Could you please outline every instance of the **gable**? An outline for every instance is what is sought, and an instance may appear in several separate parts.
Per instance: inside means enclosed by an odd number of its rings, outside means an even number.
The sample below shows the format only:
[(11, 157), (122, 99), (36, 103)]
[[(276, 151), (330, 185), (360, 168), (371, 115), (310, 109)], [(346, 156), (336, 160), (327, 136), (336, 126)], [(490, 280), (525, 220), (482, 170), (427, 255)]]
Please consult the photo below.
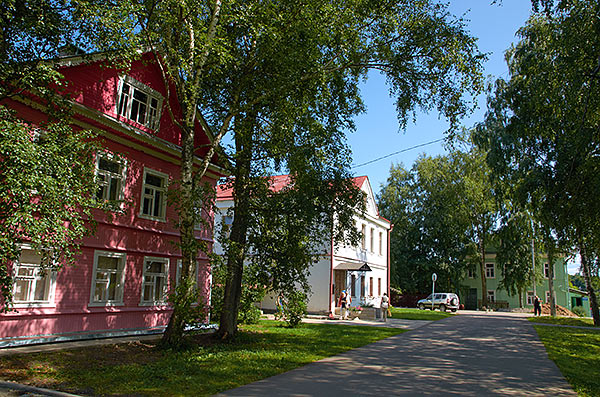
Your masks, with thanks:
[(360, 189), (366, 194), (365, 201), (366, 199), (366, 213), (373, 217), (379, 218), (379, 213), (376, 201), (371, 187), (370, 182), (367, 176), (363, 176), (354, 178), (355, 182)]

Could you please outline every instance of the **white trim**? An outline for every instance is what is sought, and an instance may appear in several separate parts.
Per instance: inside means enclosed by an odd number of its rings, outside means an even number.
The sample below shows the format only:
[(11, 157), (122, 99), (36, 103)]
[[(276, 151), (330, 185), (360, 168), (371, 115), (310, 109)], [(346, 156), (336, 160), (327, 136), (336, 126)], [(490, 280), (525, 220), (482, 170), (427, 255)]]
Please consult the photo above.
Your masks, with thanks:
[[(166, 214), (167, 194), (169, 178), (168, 174), (145, 167), (144, 168), (140, 200), (140, 208), (138, 216), (141, 218), (158, 221), (165, 222), (166, 220)], [(153, 185), (151, 188), (162, 193), (161, 203), (160, 212), (161, 210), (160, 216), (150, 215), (143, 213), (144, 206), (144, 202), (146, 186), (146, 177), (148, 174), (162, 178), (165, 182), (164, 186), (159, 188)], [(151, 211), (153, 212), (154, 202), (154, 198), (155, 197), (151, 196), (146, 197), (152, 201)]]
[[(543, 275), (545, 279), (548, 279), (549, 265), (549, 263), (547, 262), (543, 264)], [(554, 263), (553, 266), (553, 280), (557, 279), (556, 278), (556, 263)]]
[[(94, 255), (93, 271), (91, 281), (89, 306), (118, 306), (123, 305), (124, 285), (126, 269), (126, 261), (127, 257), (126, 253), (110, 251), (95, 250)], [(97, 282), (98, 264), (98, 260), (100, 256), (104, 257), (115, 258), (119, 259), (117, 271), (111, 272), (112, 273), (120, 274), (120, 278), (117, 282), (115, 295), (115, 299), (99, 300), (98, 301), (94, 300), (95, 287)]]
[[(176, 274), (174, 286), (178, 286), (181, 278), (182, 264), (182, 260), (178, 258), (177, 263)], [(196, 284), (196, 288), (198, 288), (198, 281), (199, 267), (199, 263), (200, 262), (196, 261), (196, 267), (195, 271), (196, 279), (195, 278)]]
[[(484, 269), (485, 271), (485, 275), (486, 279), (495, 279), (495, 263), (491, 263), (487, 262), (489, 263), (485, 263)], [(488, 269), (491, 269), (492, 276), (489, 276), (488, 278)], [(488, 267), (488, 265), (491, 265), (491, 267)]]
[[(169, 288), (169, 282), (170, 278), (169, 276), (170, 262), (169, 258), (165, 257), (161, 257), (145, 256), (143, 261), (142, 274), (139, 306), (159, 306), (168, 305), (167, 300)], [(155, 287), (156, 279), (153, 280), (152, 283), (147, 283), (145, 279), (146, 279), (146, 261), (160, 262), (164, 264), (164, 271), (161, 273), (163, 278), (162, 299), (157, 300), (145, 301), (144, 298), (144, 292), (146, 284), (151, 284)], [(152, 276), (154, 277), (159, 274), (152, 273)]]
[(533, 306), (534, 302), (535, 296), (533, 291), (527, 291), (526, 294), (526, 305), (530, 305)]
[[(127, 75), (119, 77), (117, 92), (117, 96), (115, 102), (115, 114), (128, 120), (136, 123), (154, 131), (158, 131), (160, 127), (160, 120), (162, 113), (163, 96), (159, 92)], [(128, 99), (123, 112), (119, 113), (119, 108), (121, 105), (121, 101), (123, 86), (125, 83), (144, 94), (148, 96), (148, 103), (146, 104), (145, 119), (143, 123), (141, 123), (131, 118), (131, 112), (133, 101), (133, 92), (128, 95)], [(151, 117), (151, 102), (153, 98), (157, 103), (155, 110), (155, 115)], [(120, 114), (124, 112), (126, 114)]]
[[(100, 173), (100, 161), (103, 157), (106, 160), (119, 164), (121, 168), (121, 172), (120, 175), (109, 172), (111, 171), (102, 170), (102, 173), (108, 173), (109, 176), (114, 175), (115, 177), (120, 179), (120, 187), (116, 199), (118, 201), (123, 201), (124, 197), (124, 188), (126, 183), (127, 167), (127, 160), (119, 156), (114, 153), (106, 151), (97, 151), (96, 154), (96, 159), (95, 174), (97, 178)], [(111, 200), (108, 198), (103, 196), (102, 200)], [(110, 187), (110, 183), (108, 183), (108, 190)], [(97, 183), (100, 187), (100, 184), (97, 180)], [(118, 204), (121, 206), (121, 203)]]
[[(22, 254), (24, 250), (33, 252), (35, 256), (40, 256), (39, 252), (33, 249), (30, 244), (19, 244), (20, 251), (19, 259), (13, 262), (12, 271), (12, 276), (13, 284), (12, 289), (13, 295), (13, 300), (12, 307), (17, 308), (48, 308), (55, 307), (55, 296), (57, 272), (49, 268), (42, 269), (41, 263), (22, 263), (21, 260)], [(23, 278), (33, 280), (30, 289), (29, 287), (28, 299), (23, 301), (16, 301), (14, 298), (16, 294), (17, 283), (17, 278)], [(47, 299), (43, 300), (35, 300), (35, 288), (37, 285), (38, 280), (40, 280), (39, 275), (40, 270), (48, 271), (47, 278), (48, 285), (46, 287), (47, 290), (44, 295), (47, 295)], [(18, 270), (27, 268), (33, 269), (34, 274), (30, 276), (18, 276)]]
[[(496, 290), (488, 290), (487, 293), (486, 297), (487, 295), (488, 302), (496, 302)], [(491, 300), (490, 298), (491, 296)]]

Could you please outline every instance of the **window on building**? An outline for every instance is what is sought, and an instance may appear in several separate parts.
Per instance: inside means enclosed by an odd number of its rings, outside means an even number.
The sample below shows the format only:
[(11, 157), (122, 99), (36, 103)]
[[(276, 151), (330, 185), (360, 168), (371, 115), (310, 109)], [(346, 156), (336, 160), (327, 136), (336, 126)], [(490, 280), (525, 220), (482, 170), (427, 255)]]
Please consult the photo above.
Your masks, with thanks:
[(378, 296), (381, 296), (381, 290), (382, 282), (381, 278), (378, 278)]
[(351, 285), (350, 283), (351, 295), (352, 297), (356, 297), (356, 277), (355, 275), (351, 275)]
[(365, 296), (366, 294), (365, 276), (361, 276), (360, 280), (361, 284), (360, 288), (361, 296)]
[[(549, 263), (544, 263), (544, 276), (546, 279), (549, 278)], [(554, 272), (553, 277), (554, 275), (553, 279), (557, 278), (556, 277), (556, 267), (554, 264), (553, 269)]]
[(160, 117), (160, 110), (162, 106), (162, 97), (160, 94), (149, 87), (129, 77), (125, 77), (120, 83), (118, 104), (117, 111), (118, 115), (157, 131)]
[(231, 231), (231, 227), (233, 223), (233, 216), (224, 216), (222, 219), (222, 226), (223, 232), (227, 238), (228, 237), (229, 237)]
[(145, 257), (142, 279), (142, 291), (141, 304), (160, 304), (165, 303), (167, 294), (168, 267), (169, 259), (165, 258)]
[(379, 248), (378, 246), (379, 255), (383, 255), (383, 233), (381, 232), (379, 232)]
[(371, 228), (370, 239), (370, 250), (373, 254), (375, 252), (374, 247), (375, 229), (373, 228)]
[(96, 175), (98, 186), (98, 190), (96, 195), (99, 200), (106, 200), (115, 201), (123, 199), (123, 188), (125, 177), (125, 165), (124, 161), (108, 153), (98, 153), (96, 161)]
[(496, 291), (494, 290), (488, 290), (487, 293), (487, 298), (488, 302), (496, 302)]
[(144, 170), (142, 193), (140, 216), (157, 220), (165, 220), (167, 187), (168, 179), (168, 175), (149, 169)]
[(123, 294), (126, 254), (122, 253), (102, 251), (96, 251), (94, 257), (94, 265), (91, 295), (91, 304), (123, 304)]
[[(177, 263), (176, 276), (175, 285), (179, 285), (181, 279), (182, 269), (182, 260), (178, 260)], [(197, 261), (195, 266), (194, 269), (194, 273), (192, 276), (195, 281), (196, 285), (196, 288), (198, 288), (198, 269), (199, 265)]]
[(475, 273), (476, 273), (475, 269), (471, 268), (470, 267), (467, 271), (468, 275), (468, 278), (473, 279), (475, 278)]
[(19, 260), (13, 264), (14, 283), (13, 284), (13, 296), (14, 302), (17, 307), (22, 306), (52, 304), (55, 288), (55, 273), (50, 269), (43, 269), (41, 265), (42, 261), (42, 255), (34, 250), (22, 248)]
[(361, 227), (361, 248), (364, 250), (366, 250), (366, 225), (363, 224)]
[(485, 266), (486, 278), (495, 278), (495, 271), (494, 264), (492, 263), (486, 263)]
[(373, 296), (373, 286), (374, 284), (373, 277), (370, 277), (369, 280), (369, 296)]
[(527, 291), (526, 304), (529, 305), (533, 305), (534, 303), (534, 299), (535, 295), (534, 295), (533, 291)]

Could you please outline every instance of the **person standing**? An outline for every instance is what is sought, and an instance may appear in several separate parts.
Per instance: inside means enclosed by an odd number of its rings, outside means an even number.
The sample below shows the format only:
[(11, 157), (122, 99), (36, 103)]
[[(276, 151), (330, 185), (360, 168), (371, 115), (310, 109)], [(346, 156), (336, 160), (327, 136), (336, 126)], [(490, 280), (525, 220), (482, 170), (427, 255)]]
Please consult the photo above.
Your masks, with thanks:
[(539, 297), (536, 295), (534, 298), (534, 316), (541, 316), (541, 303)]
[(340, 311), (340, 320), (345, 319), (346, 315), (347, 302), (347, 298), (346, 291), (342, 290), (339, 301)]
[(382, 320), (383, 322), (387, 322), (387, 317), (389, 305), (389, 298), (386, 293), (384, 293), (381, 299), (381, 304), (380, 304)]
[(349, 315), (349, 313), (352, 301), (351, 293), (349, 291), (347, 292), (346, 293), (346, 311), (344, 319), (348, 319)]

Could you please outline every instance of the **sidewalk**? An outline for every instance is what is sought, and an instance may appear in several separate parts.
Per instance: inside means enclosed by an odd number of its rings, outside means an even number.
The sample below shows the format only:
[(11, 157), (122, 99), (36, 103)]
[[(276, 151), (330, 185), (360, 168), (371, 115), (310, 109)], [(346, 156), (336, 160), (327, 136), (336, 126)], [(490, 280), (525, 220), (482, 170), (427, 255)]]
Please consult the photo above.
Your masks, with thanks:
[(551, 395), (572, 396), (577, 395), (548, 356), (531, 323), (523, 316), (512, 313), (461, 312), (460, 314), (375, 343), (315, 362), (288, 372), (222, 393), (223, 396), (259, 396), (272, 395), (275, 390), (278, 395), (295, 396), (418, 395), (443, 396), (547, 396)]

